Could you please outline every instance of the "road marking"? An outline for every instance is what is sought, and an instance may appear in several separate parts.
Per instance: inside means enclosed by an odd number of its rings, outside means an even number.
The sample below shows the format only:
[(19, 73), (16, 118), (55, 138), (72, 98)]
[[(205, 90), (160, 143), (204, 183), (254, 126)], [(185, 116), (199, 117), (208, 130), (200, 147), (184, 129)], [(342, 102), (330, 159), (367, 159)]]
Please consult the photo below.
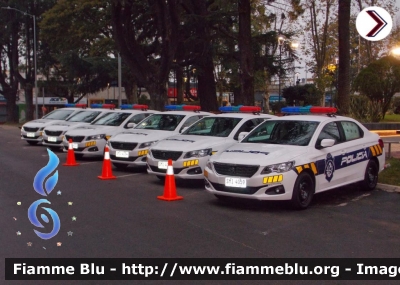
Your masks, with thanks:
[(353, 201), (357, 201), (363, 198), (372, 195), (370, 194), (366, 193), (368, 194), (364, 194), (357, 197), (351, 200)]
[(82, 165), (86, 164), (90, 164), (102, 162), (100, 161), (93, 161), (91, 162), (76, 162)]

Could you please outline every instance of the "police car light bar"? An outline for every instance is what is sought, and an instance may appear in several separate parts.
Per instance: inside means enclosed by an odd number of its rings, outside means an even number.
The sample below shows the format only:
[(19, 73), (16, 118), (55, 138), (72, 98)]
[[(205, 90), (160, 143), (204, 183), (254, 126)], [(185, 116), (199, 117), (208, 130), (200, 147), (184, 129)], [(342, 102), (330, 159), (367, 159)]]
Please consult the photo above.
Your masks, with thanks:
[(337, 111), (337, 109), (333, 107), (319, 107), (307, 106), (305, 107), (285, 107), (281, 109), (282, 114), (283, 113), (290, 114), (315, 114), (319, 114), (336, 113)]
[(253, 106), (245, 106), (242, 105), (238, 106), (224, 106), (219, 108), (220, 111), (223, 112), (234, 112), (251, 113), (257, 113), (261, 112), (261, 107)]
[(200, 111), (201, 109), (201, 107), (196, 105), (166, 105), (165, 108), (168, 111)]
[(72, 107), (81, 108), (85, 108), (88, 106), (85, 104), (81, 104), (70, 103), (63, 105), (66, 107)]
[(98, 108), (111, 109), (115, 109), (115, 105), (113, 104), (91, 104), (91, 106), (90, 104), (91, 108)]
[(146, 110), (148, 109), (148, 105), (134, 104), (124, 104), (119, 107), (123, 110), (126, 109)]

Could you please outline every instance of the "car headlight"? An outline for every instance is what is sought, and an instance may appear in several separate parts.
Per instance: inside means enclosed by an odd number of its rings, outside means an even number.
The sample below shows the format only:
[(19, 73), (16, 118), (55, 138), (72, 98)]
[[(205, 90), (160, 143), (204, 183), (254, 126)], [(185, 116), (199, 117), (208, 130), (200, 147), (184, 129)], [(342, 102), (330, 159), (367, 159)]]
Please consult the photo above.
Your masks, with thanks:
[(157, 142), (158, 141), (153, 141), (149, 142), (146, 142), (139, 145), (139, 148), (144, 148), (148, 147)]
[(209, 149), (205, 149), (192, 151), (186, 153), (184, 157), (184, 158), (197, 157), (203, 157), (211, 154), (212, 149), (210, 147)]
[(106, 135), (104, 134), (97, 134), (99, 135), (95, 135), (89, 136), (85, 139), (87, 140), (94, 140), (105, 139)]
[(292, 169), (293, 166), (295, 162), (293, 161), (289, 161), (291, 162), (286, 162), (272, 165), (266, 166), (261, 172), (261, 174), (269, 174), (273, 172), (279, 173), (286, 172)]

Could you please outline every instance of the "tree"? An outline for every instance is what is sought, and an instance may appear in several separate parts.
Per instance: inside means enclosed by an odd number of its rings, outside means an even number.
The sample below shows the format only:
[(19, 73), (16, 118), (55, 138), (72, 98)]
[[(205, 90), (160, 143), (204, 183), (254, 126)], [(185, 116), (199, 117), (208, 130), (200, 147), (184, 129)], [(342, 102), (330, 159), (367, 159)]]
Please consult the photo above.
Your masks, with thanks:
[(337, 106), (339, 113), (345, 115), (349, 114), (350, 98), (350, 31), (349, 33), (351, 1), (349, 0), (339, 0), (338, 17), (339, 52), (338, 82)]
[(359, 73), (354, 82), (354, 89), (361, 92), (363, 95), (367, 96), (372, 103), (377, 106), (381, 106), (381, 112), (379, 116), (375, 116), (375, 120), (378, 121), (384, 118), (386, 113), (390, 106), (392, 97), (396, 92), (400, 92), (400, 60), (395, 58), (392, 56), (386, 56), (370, 64)]
[(321, 93), (314, 84), (304, 84), (306, 85), (301, 85), (291, 86), (283, 89), (283, 90), (282, 94), (289, 106), (294, 104), (299, 105), (301, 104), (306, 105), (316, 105), (320, 102), (322, 95)]

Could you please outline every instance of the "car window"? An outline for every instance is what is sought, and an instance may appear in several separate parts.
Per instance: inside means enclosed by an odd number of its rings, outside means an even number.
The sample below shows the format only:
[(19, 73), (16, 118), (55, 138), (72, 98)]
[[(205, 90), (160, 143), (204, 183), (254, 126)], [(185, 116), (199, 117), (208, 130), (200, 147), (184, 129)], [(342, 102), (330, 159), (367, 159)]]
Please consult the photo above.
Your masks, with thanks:
[(336, 122), (333, 122), (326, 124), (319, 135), (316, 143), (316, 147), (320, 145), (322, 140), (325, 139), (331, 139), (335, 140), (335, 144), (337, 144), (341, 142), (341, 139), (339, 129)]
[(356, 123), (348, 121), (341, 121), (340, 123), (343, 129), (343, 131), (345, 136), (345, 140), (348, 141), (361, 138), (363, 137), (363, 132), (359, 126)]
[(57, 109), (48, 114), (41, 118), (44, 118), (42, 119), (60, 120), (64, 120), (68, 118), (74, 111), (75, 110), (69, 110)]
[(202, 135), (206, 136), (225, 137), (229, 136), (229, 135), (236, 126), (243, 118), (221, 117), (205, 117), (194, 124), (182, 134), (187, 135)]
[(129, 123), (139, 124), (137, 123), (139, 123), (144, 119), (150, 115), (152, 114), (148, 113), (141, 113), (136, 115), (135, 115), (129, 119), (127, 123), (126, 123), (124, 127), (126, 128)]
[(185, 116), (184, 115), (166, 114), (155, 114), (153, 115), (148, 117), (142, 121), (140, 123), (136, 128), (137, 129), (150, 129), (159, 130), (174, 131), (179, 124)]
[(102, 111), (81, 111), (70, 117), (65, 121), (74, 122), (84, 122), (89, 123), (93, 121), (101, 112)]
[(236, 133), (234, 137), (235, 140), (238, 140), (238, 137), (241, 132), (250, 132), (259, 124), (263, 121), (257, 118), (253, 119), (251, 119), (246, 121), (239, 129)]
[(116, 126), (120, 126), (131, 114), (132, 113), (118, 112), (110, 112), (112, 113), (108, 113), (92, 122), (93, 125), (101, 125)]
[(185, 121), (180, 130), (180, 132), (186, 127), (187, 127), (191, 125), (195, 122), (202, 118), (204, 116), (194, 115), (196, 116), (192, 116)]
[(250, 142), (272, 144), (293, 145), (304, 146), (308, 145), (319, 123), (314, 121), (283, 121), (267, 120), (252, 131), (242, 142)]

